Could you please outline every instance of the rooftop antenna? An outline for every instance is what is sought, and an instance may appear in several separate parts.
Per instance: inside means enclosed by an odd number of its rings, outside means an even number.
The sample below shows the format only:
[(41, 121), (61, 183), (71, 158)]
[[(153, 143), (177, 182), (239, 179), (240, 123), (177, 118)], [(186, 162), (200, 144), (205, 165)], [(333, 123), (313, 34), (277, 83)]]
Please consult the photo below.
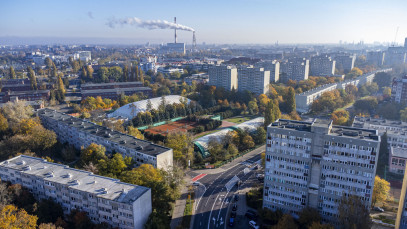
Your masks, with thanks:
[[(175, 43), (177, 43), (177, 30), (175, 27)], [(174, 17), (174, 24), (178, 24), (176, 22), (176, 17)]]

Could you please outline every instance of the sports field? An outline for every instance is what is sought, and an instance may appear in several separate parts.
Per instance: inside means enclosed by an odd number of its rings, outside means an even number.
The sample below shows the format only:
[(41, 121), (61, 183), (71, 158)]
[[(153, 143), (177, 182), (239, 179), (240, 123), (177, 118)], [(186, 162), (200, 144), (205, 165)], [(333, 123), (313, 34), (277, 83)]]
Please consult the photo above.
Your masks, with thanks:
[(192, 129), (198, 125), (194, 122), (183, 120), (180, 120), (166, 124), (150, 128), (145, 130), (147, 132), (154, 134), (160, 134), (164, 136), (166, 136), (168, 133), (181, 131), (182, 132), (186, 132), (191, 129)]

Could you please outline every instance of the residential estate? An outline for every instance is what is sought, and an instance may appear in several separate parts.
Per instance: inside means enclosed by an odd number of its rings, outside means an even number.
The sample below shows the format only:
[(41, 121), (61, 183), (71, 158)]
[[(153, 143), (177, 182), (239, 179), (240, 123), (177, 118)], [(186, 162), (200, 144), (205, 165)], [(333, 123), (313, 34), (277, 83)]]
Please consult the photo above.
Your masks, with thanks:
[(53, 131), (57, 134), (58, 140), (64, 143), (69, 143), (78, 149), (89, 146), (92, 143), (96, 143), (105, 147), (107, 152), (115, 152), (120, 153), (124, 156), (128, 156), (133, 158), (136, 166), (143, 164), (150, 164), (159, 169), (166, 168), (173, 165), (173, 153), (172, 149), (157, 145), (145, 140), (138, 139), (132, 136), (116, 131), (110, 129), (106, 127), (98, 125), (89, 121), (72, 116), (46, 108), (38, 111), (37, 113), (41, 120), (44, 127)]
[(151, 192), (151, 188), (124, 183), (116, 179), (95, 175), (91, 172), (75, 169), (65, 165), (48, 162), (43, 159), (24, 155), (20, 155), (0, 163), (0, 176), (2, 181), (7, 181), (13, 184), (19, 184), (26, 188), (33, 194), (36, 199), (52, 199), (61, 205), (65, 214), (69, 214), (74, 209), (87, 212), (89, 217), (93, 222), (98, 223), (104, 222), (116, 227), (127, 229), (133, 228), (142, 229), (152, 211)]
[(296, 217), (303, 208), (310, 207), (317, 209), (324, 220), (335, 224), (338, 213), (338, 202), (345, 195), (353, 194), (359, 196), (370, 207), (380, 144), (380, 137), (377, 130), (373, 130), (333, 125), (332, 121), (316, 119), (310, 122), (279, 119), (267, 127), (267, 139), (263, 206), (272, 210), (279, 209)]

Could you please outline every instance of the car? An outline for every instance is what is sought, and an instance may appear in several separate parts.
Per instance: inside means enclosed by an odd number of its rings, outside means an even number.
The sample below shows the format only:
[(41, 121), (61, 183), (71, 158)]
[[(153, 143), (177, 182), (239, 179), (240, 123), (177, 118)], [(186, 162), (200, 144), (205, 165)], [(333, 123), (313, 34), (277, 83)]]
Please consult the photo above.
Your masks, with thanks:
[(239, 199), (239, 195), (235, 194), (234, 196), (234, 200), (236, 203)]
[(193, 182), (193, 186), (199, 186), (200, 184), (200, 182)]
[(247, 211), (245, 215), (246, 217), (252, 220), (257, 220), (257, 214), (252, 211)]
[(234, 218), (230, 218), (229, 221), (229, 226), (232, 227), (234, 226)]
[(257, 229), (259, 229), (259, 227), (256, 222), (252, 220), (252, 221), (249, 222), (249, 224), (250, 228)]
[(232, 211), (237, 211), (237, 204), (234, 204), (232, 207)]
[(232, 211), (230, 215), (230, 218), (236, 218), (236, 211)]
[(379, 207), (374, 207), (374, 210), (380, 212), (384, 212), (384, 209)]

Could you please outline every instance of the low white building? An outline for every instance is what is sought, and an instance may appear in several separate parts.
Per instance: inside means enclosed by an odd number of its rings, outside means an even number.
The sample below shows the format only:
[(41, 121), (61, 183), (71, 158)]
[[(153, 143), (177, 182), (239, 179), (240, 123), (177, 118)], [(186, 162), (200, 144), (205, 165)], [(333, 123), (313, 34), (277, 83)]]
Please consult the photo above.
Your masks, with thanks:
[(87, 212), (90, 219), (95, 223), (107, 223), (115, 227), (126, 229), (142, 229), (152, 211), (151, 193), (151, 189), (144, 187), (121, 182), (116, 179), (95, 175), (91, 172), (75, 169), (65, 165), (47, 162), (46, 160), (39, 158), (22, 155), (0, 162), (0, 176), (2, 181), (7, 181), (13, 184), (19, 184), (26, 188), (33, 194), (36, 199), (52, 199), (61, 205), (65, 214), (69, 214), (74, 209)]

